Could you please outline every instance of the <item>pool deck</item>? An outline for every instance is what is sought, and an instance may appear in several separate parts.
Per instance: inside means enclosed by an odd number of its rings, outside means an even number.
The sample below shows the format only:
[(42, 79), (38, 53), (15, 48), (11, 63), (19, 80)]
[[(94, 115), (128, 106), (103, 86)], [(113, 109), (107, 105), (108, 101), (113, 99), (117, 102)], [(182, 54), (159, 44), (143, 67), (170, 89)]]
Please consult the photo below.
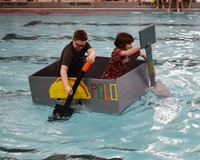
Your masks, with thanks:
[[(145, 13), (154, 12), (168, 13), (167, 10), (168, 3), (166, 1), (165, 5), (165, 9), (156, 9), (156, 5), (155, 3), (147, 2), (129, 2), (105, 1), (97, 2), (91, 1), (85, 1), (78, 2), (80, 1), (70, 2), (72, 1), (66, 2), (47, 2), (19, 1), (15, 2), (9, 1), (4, 1), (0, 0), (0, 13), (33, 13), (37, 14), (64, 13), (73, 13), (90, 14), (94, 13), (105, 14), (124, 14), (132, 12), (140, 13), (141, 12)], [(180, 14), (181, 13), (189, 13), (200, 12), (200, 2), (193, 2), (191, 7), (192, 8), (188, 9), (188, 2), (186, 3), (187, 2), (183, 3), (184, 8), (180, 8), (181, 10)], [(171, 8), (171, 12), (176, 12), (176, 8), (174, 3)]]

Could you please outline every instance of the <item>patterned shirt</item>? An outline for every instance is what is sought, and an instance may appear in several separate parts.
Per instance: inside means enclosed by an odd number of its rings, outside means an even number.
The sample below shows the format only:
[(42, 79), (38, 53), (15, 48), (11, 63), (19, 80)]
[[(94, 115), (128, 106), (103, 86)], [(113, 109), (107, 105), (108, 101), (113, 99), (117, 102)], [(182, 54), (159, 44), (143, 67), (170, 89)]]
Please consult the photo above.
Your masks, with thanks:
[(129, 63), (131, 59), (138, 59), (136, 58), (140, 55), (140, 51), (139, 51), (135, 53), (130, 56), (121, 56), (121, 52), (124, 50), (117, 48), (115, 48), (112, 53), (111, 58), (109, 62), (109, 66), (108, 67), (104, 72), (101, 77), (103, 79), (116, 79), (126, 73), (126, 72), (128, 68), (128, 63)]

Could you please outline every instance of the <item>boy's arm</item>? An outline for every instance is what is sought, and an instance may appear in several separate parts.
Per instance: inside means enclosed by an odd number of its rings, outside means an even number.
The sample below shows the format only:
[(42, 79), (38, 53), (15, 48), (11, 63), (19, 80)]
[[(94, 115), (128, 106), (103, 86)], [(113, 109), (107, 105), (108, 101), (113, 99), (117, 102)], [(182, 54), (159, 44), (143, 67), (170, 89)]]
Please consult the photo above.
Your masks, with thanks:
[(88, 55), (89, 54), (87, 58), (86, 59), (88, 62), (93, 63), (95, 62), (96, 54), (93, 48), (91, 48), (87, 50)]
[(65, 89), (67, 93), (67, 94), (72, 95), (73, 93), (73, 91), (69, 84), (68, 79), (67, 70), (68, 72), (68, 67), (64, 65), (61, 65), (60, 73), (62, 81), (64, 85)]

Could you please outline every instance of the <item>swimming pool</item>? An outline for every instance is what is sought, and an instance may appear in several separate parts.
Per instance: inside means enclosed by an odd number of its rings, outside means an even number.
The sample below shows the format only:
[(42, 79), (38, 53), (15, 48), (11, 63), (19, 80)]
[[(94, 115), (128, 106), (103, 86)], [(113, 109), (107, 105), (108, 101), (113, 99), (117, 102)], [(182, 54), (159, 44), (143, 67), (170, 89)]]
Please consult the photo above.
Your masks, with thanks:
[[(1, 39), (0, 44), (0, 99), (1, 103), (0, 110), (0, 157), (11, 157), (19, 159), (43, 159), (50, 156), (63, 154), (76, 155), (93, 155), (98, 157), (111, 158), (117, 157), (126, 160), (168, 159), (185, 160), (191, 159), (195, 160), (200, 158), (200, 142), (199, 138), (200, 134), (199, 128), (200, 128), (200, 58), (199, 51), (200, 43), (200, 33), (199, 29), (200, 25), (200, 14), (183, 14), (145, 13), (133, 12), (129, 14), (102, 15), (88, 14), (81, 15), (77, 14), (68, 14), (64, 15), (60, 14), (41, 15), (23, 14), (0, 14), (1, 30), (0, 35)], [(134, 103), (121, 115), (111, 115), (81, 111), (77, 113), (68, 121), (50, 123), (46, 121), (52, 113), (53, 108), (46, 106), (33, 104), (28, 81), (28, 76), (56, 60), (59, 56), (65, 44), (69, 42), (75, 29), (82, 28), (88, 32), (90, 42), (99, 56), (110, 56), (112, 50), (114, 46), (113, 41), (117, 33), (123, 31), (133, 34), (136, 39), (134, 43), (135, 45), (139, 44), (138, 34), (138, 30), (152, 23), (156, 24), (156, 32), (157, 42), (153, 46), (153, 54), (157, 71), (157, 79), (161, 80), (174, 95), (169, 98), (159, 98), (149, 91), (138, 101)]]

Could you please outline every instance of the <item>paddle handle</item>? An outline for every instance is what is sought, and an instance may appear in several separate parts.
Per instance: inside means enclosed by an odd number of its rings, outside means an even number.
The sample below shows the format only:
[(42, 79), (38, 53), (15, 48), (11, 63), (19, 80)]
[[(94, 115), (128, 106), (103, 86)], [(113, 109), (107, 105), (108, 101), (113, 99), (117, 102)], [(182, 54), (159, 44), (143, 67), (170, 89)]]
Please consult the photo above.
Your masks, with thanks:
[(72, 95), (68, 95), (68, 96), (65, 102), (64, 107), (70, 107), (72, 101), (75, 93), (81, 81), (85, 74), (88, 70), (90, 68), (91, 64), (90, 62), (86, 62), (79, 73), (72, 87), (73, 93)]
[(154, 64), (152, 54), (152, 50), (151, 45), (149, 45), (145, 47), (146, 52), (147, 56), (147, 62), (149, 75), (151, 86), (157, 85), (156, 84), (154, 72)]
[(82, 71), (87, 72), (88, 69), (90, 68), (91, 64), (90, 62), (86, 62), (83, 67), (82, 70)]

